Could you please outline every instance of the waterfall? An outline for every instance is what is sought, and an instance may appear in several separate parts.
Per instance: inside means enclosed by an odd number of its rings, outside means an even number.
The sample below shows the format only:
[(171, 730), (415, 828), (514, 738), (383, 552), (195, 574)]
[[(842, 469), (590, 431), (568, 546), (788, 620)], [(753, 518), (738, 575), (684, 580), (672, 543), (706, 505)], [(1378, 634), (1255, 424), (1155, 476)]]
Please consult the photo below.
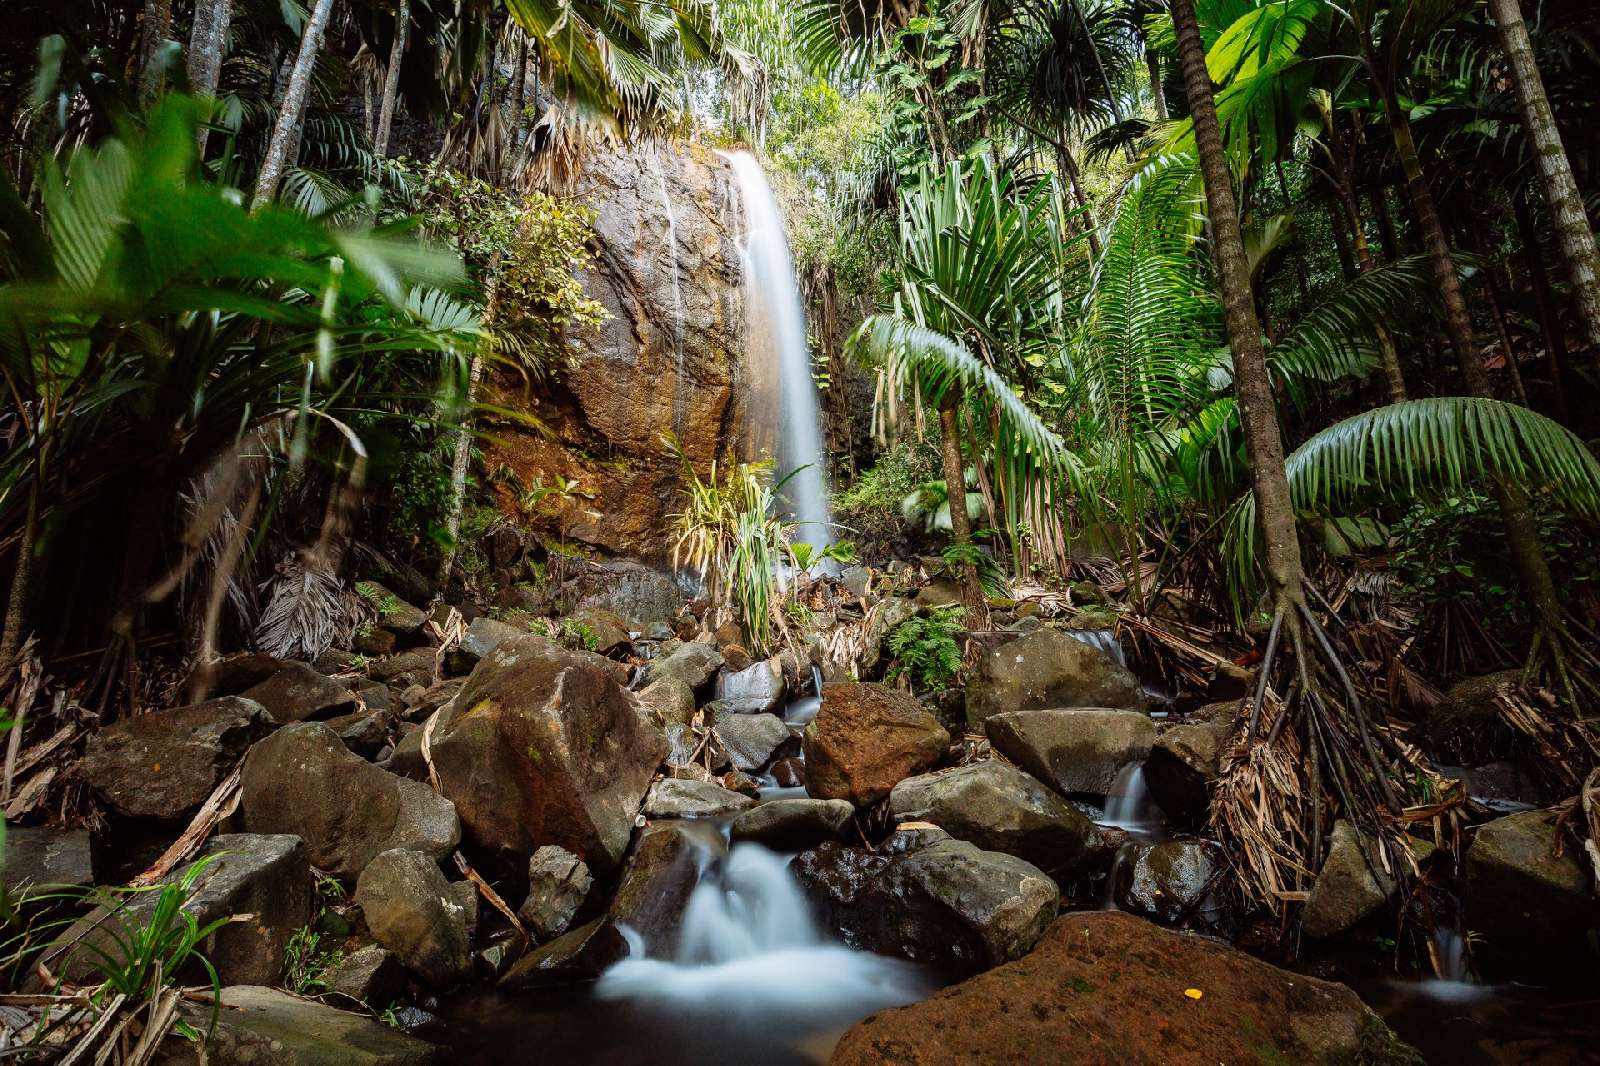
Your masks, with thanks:
[(681, 273), (679, 264), (676, 215), (661, 162), (659, 149), (653, 149), (649, 157), (652, 171), (658, 184), (667, 221), (667, 239), (670, 265), (673, 302), (673, 340), (675, 364), (673, 419), (673, 431), (681, 440), (686, 432), (684, 424), (685, 368), (684, 328), (685, 308), (681, 287)]
[(778, 205), (758, 161), (747, 152), (722, 153), (732, 167), (739, 185), (747, 228), (743, 249), (748, 314), (747, 339), (751, 352), (766, 352), (769, 365), (754, 375), (760, 383), (762, 370), (775, 371), (776, 379), (763, 382), (772, 393), (755, 406), (757, 422), (772, 418), (778, 430), (775, 453), (779, 479), (800, 467), (804, 467), (784, 485), (783, 493), (797, 522), (796, 539), (820, 548), (833, 542), (827, 498), (820, 408), (813, 379), (802, 303)]
[[(927, 980), (912, 964), (850, 949), (824, 936), (817, 926), (809, 904), (788, 867), (788, 859), (753, 843), (742, 843), (721, 858), (702, 851), (700, 879), (688, 900), (677, 945), (647, 945), (633, 930), (624, 930), (631, 956), (604, 973), (595, 989), (598, 997), (736, 1014), (762, 1026), (805, 1030), (846, 1023), (883, 1007), (914, 1002), (930, 990)], [(649, 957), (658, 949), (671, 958)]]
[(1106, 798), (1104, 823), (1139, 833), (1147, 833), (1160, 828), (1163, 823), (1162, 813), (1149, 792), (1144, 773), (1144, 764), (1142, 760), (1126, 764), (1118, 774)]

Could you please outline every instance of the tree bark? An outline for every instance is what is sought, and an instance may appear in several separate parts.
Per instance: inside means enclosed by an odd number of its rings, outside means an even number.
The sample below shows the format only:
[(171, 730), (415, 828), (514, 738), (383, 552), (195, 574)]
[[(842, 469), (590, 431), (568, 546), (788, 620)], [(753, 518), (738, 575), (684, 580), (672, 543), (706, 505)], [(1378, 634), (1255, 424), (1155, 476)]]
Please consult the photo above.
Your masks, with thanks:
[(1512, 71), (1525, 125), (1544, 186), (1545, 192), (1586, 339), (1592, 351), (1600, 352), (1600, 281), (1598, 277), (1595, 238), (1541, 78), (1518, 0), (1490, 0), (1490, 6)]
[[(1443, 306), (1446, 331), (1469, 395), (1493, 399), (1492, 387), (1478, 352), (1474, 331), (1450, 247), (1417, 151), (1407, 113), (1400, 105), (1391, 74), (1381, 62), (1368, 28), (1359, 26), (1364, 61), (1381, 98), (1415, 212), (1418, 229), (1430, 257)], [(1493, 479), (1494, 492), (1501, 509), (1509, 551), (1521, 585), (1544, 631), (1551, 636), (1564, 630), (1560, 604), (1525, 490), (1512, 480), (1498, 476)]]
[(465, 502), (467, 476), (469, 471), (473, 433), (473, 409), (482, 373), (482, 359), (474, 354), (469, 365), (466, 406), (461, 425), (456, 434), (452, 463), (450, 505), (445, 517), (446, 543), (436, 579), (437, 590), (441, 595), (447, 586), (457, 553), (457, 544)]
[(386, 74), (374, 147), (375, 155), (380, 158), (386, 158), (394, 114), (397, 102), (399, 77), (408, 40), (410, 17), (410, 0), (399, 0), (393, 40)]
[(1374, 213), (1376, 217), (1385, 259), (1389, 262), (1396, 262), (1400, 257), (1400, 251), (1398, 237), (1388, 202), (1388, 188), (1383, 185), (1376, 185), (1371, 190)]
[(0, 677), (7, 672), (22, 644), (36, 547), (40, 486), (44, 478), (48, 445), (42, 448), (35, 466), (34, 477), (30, 489), (24, 526), (18, 548), (18, 555), (10, 587), (4, 622), (3, 634), (0, 634)]
[[(187, 67), (191, 90), (196, 97), (207, 98), (215, 97), (220, 83), (220, 75), (232, 13), (232, 0), (196, 0), (196, 4), (187, 60)], [(197, 132), (197, 145), (199, 153), (203, 159), (210, 130), (203, 126)]]
[[(145, 0), (140, 20), (140, 32), (138, 40), (138, 50), (128, 71), (130, 78), (144, 79), (148, 68), (161, 42), (170, 38), (172, 25), (172, 0)], [(152, 87), (140, 85), (141, 96)]]
[(1538, 233), (1528, 202), (1520, 192), (1514, 192), (1511, 198), (1514, 216), (1539, 319), (1552, 385), (1552, 398), (1559, 420), (1570, 424), (1571, 417), (1566, 395), (1562, 365), (1566, 352), (1565, 336), (1558, 314)]
[(1233, 192), (1231, 171), (1223, 148), (1212, 89), (1193, 0), (1172, 0), (1171, 11), (1177, 33), (1179, 55), (1206, 192), (1214, 255), (1223, 295), (1237, 396), (1245, 437), (1259, 524), (1265, 541), (1265, 569), (1275, 610), (1292, 610), (1304, 603), (1302, 558), (1285, 465), (1285, 454), (1251, 290), (1249, 271)]
[(1149, 76), (1153, 102), (1158, 119), (1164, 122), (1170, 120), (1170, 114), (1164, 92), (1159, 55), (1146, 47), (1144, 54)]
[(526, 97), (526, 82), (529, 51), (528, 38), (519, 30), (515, 30), (518, 41), (518, 50), (511, 89), (510, 108), (510, 130), (508, 160), (508, 169), (514, 165), (517, 154), (522, 144), (523, 119)]
[[(971, 527), (966, 508), (965, 464), (960, 445), (960, 422), (959, 415), (962, 393), (959, 384), (950, 386), (939, 407), (943, 465), (949, 508), (953, 545), (966, 546), (971, 545)], [(982, 590), (975, 565), (963, 562), (957, 564), (963, 606), (966, 610), (965, 624), (970, 631), (985, 628), (988, 613), (987, 599)]]
[(291, 144), (298, 143), (298, 132), (308, 100), (313, 69), (331, 13), (334, 0), (318, 0), (306, 24), (298, 54), (289, 79), (258, 178), (251, 206), (252, 211), (258, 210), (275, 198), (286, 167)]

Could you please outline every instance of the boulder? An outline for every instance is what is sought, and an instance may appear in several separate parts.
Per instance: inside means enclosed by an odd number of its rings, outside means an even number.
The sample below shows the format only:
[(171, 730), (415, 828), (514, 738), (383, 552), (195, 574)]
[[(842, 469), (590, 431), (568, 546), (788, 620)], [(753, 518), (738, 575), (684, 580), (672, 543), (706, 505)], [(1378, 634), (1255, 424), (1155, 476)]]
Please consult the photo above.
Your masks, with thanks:
[(974, 972), (1019, 957), (1030, 949), (1055, 915), (1060, 896), (1055, 882), (1031, 864), (1009, 855), (984, 851), (969, 843), (945, 838), (902, 854), (876, 854), (828, 843), (798, 856), (793, 867), (804, 888), (849, 945), (955, 971)]
[(366, 759), (374, 758), (388, 743), (389, 725), (393, 717), (387, 712), (368, 712), (351, 714), (328, 720), (325, 724), (332, 729), (350, 751)]
[(4, 884), (7, 898), (14, 904), (24, 903), (32, 896), (60, 889), (85, 888), (95, 883), (90, 833), (86, 830), (71, 830), (42, 827), (5, 826), (4, 847), (0, 857), (0, 883)]
[(420, 632), (427, 620), (427, 615), (420, 609), (404, 601), (387, 587), (375, 581), (368, 580), (356, 582), (357, 592), (375, 613), (377, 626), (403, 636), (413, 635)]
[(719, 651), (710, 645), (697, 642), (684, 643), (662, 656), (651, 661), (646, 670), (646, 681), (652, 683), (664, 677), (673, 677), (684, 683), (692, 690), (698, 690), (707, 685), (722, 666), (724, 661)]
[(792, 852), (842, 837), (853, 823), (855, 809), (848, 801), (793, 798), (768, 801), (739, 814), (733, 819), (730, 830), (732, 842), (752, 841), (778, 852)]
[(289, 833), (304, 839), (311, 864), (336, 876), (356, 877), (377, 854), (398, 848), (420, 851), (437, 860), (452, 852), (460, 841), (460, 824), (453, 804), (424, 784), (385, 771), (352, 754), (334, 732), (322, 723), (301, 723), (284, 727), (252, 749), (243, 766), (241, 820), (251, 833)]
[(288, 662), (280, 671), (244, 692), (242, 697), (255, 701), (265, 708), (275, 721), (281, 724), (338, 716), (349, 712), (356, 703), (355, 695), (343, 684), (320, 673), (307, 664), (299, 662)]
[(330, 992), (380, 1011), (394, 1004), (405, 992), (407, 980), (404, 964), (395, 953), (377, 944), (368, 944), (341, 958), (327, 970), (324, 979)]
[(412, 685), (420, 685), (425, 688), (433, 683), (436, 662), (434, 651), (427, 649), (414, 649), (379, 659), (368, 666), (368, 674), (372, 679), (384, 682), (392, 689), (403, 690)]
[(1166, 923), (1195, 919), (1210, 925), (1221, 917), (1221, 907), (1207, 898), (1213, 876), (1223, 863), (1223, 857), (1215, 845), (1202, 841), (1177, 840), (1154, 843), (1132, 842), (1126, 846), (1131, 854), (1120, 856), (1113, 872), (1112, 895), (1120, 909)]
[(1441, 700), (1427, 711), (1420, 735), (1426, 737), (1430, 752), (1460, 764), (1473, 765), (1504, 757), (1514, 750), (1514, 735), (1501, 718), (1497, 697), (1521, 686), (1523, 672), (1519, 667), (1483, 676), (1466, 679), (1450, 687)]
[(1061, 631), (1045, 628), (1023, 635), (985, 653), (966, 681), (966, 710), (969, 723), (979, 729), (993, 714), (1052, 707), (1080, 707), (1142, 710), (1146, 701), (1136, 677), (1101, 651)]
[(651, 818), (717, 817), (737, 813), (755, 805), (755, 800), (707, 781), (668, 778), (658, 781), (651, 787), (644, 804), (644, 813)]
[[(367, 1015), (341, 1010), (270, 987), (246, 985), (223, 988), (216, 1026), (202, 1046), (176, 1033), (167, 1038), (156, 1061), (161, 1066), (266, 1066), (433, 1066), (441, 1066), (450, 1060), (442, 1050)], [(184, 1003), (183, 1020), (195, 1031), (206, 1032), (211, 1022), (210, 1004)]]
[(413, 686), (403, 694), (402, 702), (403, 706), (402, 716), (406, 721), (417, 722), (424, 721), (459, 694), (465, 683), (464, 679), (456, 678), (443, 680), (429, 686)]
[(272, 730), (274, 723), (263, 707), (251, 700), (229, 696), (190, 706), (127, 717), (97, 730), (89, 739), (79, 769), (84, 780), (116, 813), (129, 817), (175, 818), (200, 806), (255, 741)]
[(853, 1026), (836, 1045), (830, 1066), (942, 1066), (1013, 1063), (1127, 1064), (1131, 1066), (1215, 1066), (1219, 1063), (1291, 1063), (1304, 1066), (1413, 1066), (1421, 1060), (1348, 987), (1283, 971), (1212, 939), (1165, 930), (1135, 916), (1113, 912), (1077, 912), (1058, 919), (1026, 957), (942, 990), (918, 1004), (882, 1011)]
[(716, 696), (724, 711), (736, 714), (757, 714), (776, 711), (780, 708), (786, 689), (784, 675), (778, 660), (773, 658), (756, 663), (736, 672), (724, 672), (718, 677)]
[(860, 807), (882, 800), (899, 781), (934, 767), (949, 749), (950, 735), (915, 697), (885, 686), (865, 683), (837, 683), (823, 686), (821, 710), (804, 729), (803, 744), (808, 792), (817, 799), (846, 799)]
[(569, 651), (532, 634), (502, 643), (477, 666), (459, 696), (439, 713), (430, 749), (443, 794), (455, 803), (469, 835), (482, 847), (528, 856), (545, 843), (561, 846), (583, 858), (596, 873), (614, 870), (626, 850), (639, 804), (668, 749), (662, 733), (642, 721), (632, 697), (617, 682), (612, 662), (590, 653)]
[(269, 678), (283, 668), (287, 661), (263, 652), (244, 652), (202, 662), (196, 661), (177, 690), (189, 698), (201, 701), (213, 699), (217, 697), (237, 695)]
[(448, 654), (447, 659), (454, 673), (467, 674), (484, 657), (503, 641), (523, 636), (526, 631), (484, 615), (471, 621), (457, 646)]
[(1314, 883), (1302, 916), (1302, 927), (1307, 934), (1316, 937), (1328, 937), (1347, 931), (1378, 910), (1393, 897), (1399, 884), (1391, 872), (1384, 870), (1379, 852), (1347, 820), (1340, 820), (1333, 826), (1328, 855)]
[(690, 895), (698, 883), (705, 858), (725, 852), (721, 834), (710, 827), (682, 821), (664, 821), (647, 826), (630, 856), (620, 884), (607, 913), (607, 920), (613, 927), (626, 927), (642, 938), (651, 956), (672, 958)]
[[(568, 631), (579, 637), (579, 643), (584, 649), (605, 655), (617, 650), (631, 648), (631, 635), (627, 624), (613, 612), (600, 607), (577, 608), (564, 623)], [(573, 626), (582, 626), (580, 631)]]
[(686, 724), (693, 718), (697, 708), (694, 694), (691, 688), (681, 680), (671, 675), (664, 675), (639, 691), (638, 697), (647, 707), (656, 712), (664, 724)]
[(601, 608), (614, 614), (631, 630), (645, 632), (650, 639), (665, 639), (672, 636), (670, 620), (677, 616), (685, 603), (685, 596), (670, 574), (627, 560), (619, 560), (590, 566), (563, 586), (563, 595), (575, 601), (578, 608)]
[(1056, 708), (1004, 712), (990, 716), (985, 723), (986, 732), (996, 750), (1041, 781), (1064, 793), (1109, 793), (1122, 767), (1146, 757), (1156, 739), (1156, 726), (1147, 714), (1137, 711), (1092, 708), (1070, 709)]
[(1593, 974), (1594, 958), (1591, 939), (1600, 936), (1600, 904), (1594, 893), (1593, 876), (1580, 849), (1569, 839), (1562, 840), (1556, 811), (1536, 810), (1501, 817), (1480, 827), (1466, 853), (1464, 901), (1467, 926), (1483, 938), (1474, 958), (1487, 974), (1549, 978), (1553, 971), (1569, 968)]
[(586, 864), (570, 851), (552, 845), (539, 848), (529, 860), (529, 893), (517, 913), (520, 920), (532, 936), (541, 942), (548, 941), (566, 932), (593, 887), (593, 879)]
[(529, 952), (514, 964), (499, 981), (500, 987), (507, 989), (539, 988), (594, 981), (609, 967), (629, 955), (627, 942), (612, 924), (602, 915)]
[[(194, 860), (204, 864), (192, 885), (183, 909), (200, 927), (240, 914), (251, 915), (250, 921), (224, 923), (201, 942), (197, 949), (214, 966), (223, 982), (277, 984), (284, 972), (284, 952), (292, 935), (312, 920), (312, 877), (306, 851), (298, 837), (282, 835), (231, 834), (213, 837)], [(72, 980), (81, 982), (93, 972), (95, 948), (119, 959), (124, 953), (114, 940), (152, 921), (161, 893), (152, 891), (131, 894), (118, 900), (121, 909), (108, 919), (105, 908), (98, 908), (67, 930), (59, 942), (66, 951), (59, 963), (47, 956), (49, 967)], [(193, 867), (186, 864), (164, 878), (162, 885), (179, 885)], [(182, 975), (186, 981), (202, 982), (208, 979), (196, 962)]]
[(375, 939), (384, 947), (396, 953), (409, 971), (434, 987), (448, 988), (467, 978), (473, 972), (468, 913), (432, 856), (396, 847), (375, 857), (360, 875), (354, 899)]
[(1184, 722), (1162, 732), (1152, 747), (1143, 767), (1146, 784), (1152, 796), (1173, 824), (1192, 829), (1202, 826), (1209, 816), (1212, 785), (1220, 775), (1221, 761), (1233, 729), (1239, 702), (1234, 701), (1205, 707)]
[(889, 797), (889, 810), (897, 821), (931, 822), (958, 839), (969, 841), (984, 849), (1003, 852), (1029, 861), (1054, 877), (1071, 877), (1083, 873), (1108, 856), (1100, 829), (1076, 808), (1025, 773), (996, 761), (986, 761), (906, 779), (895, 786)]
[(780, 718), (771, 714), (718, 714), (715, 729), (718, 737), (734, 767), (740, 770), (753, 771), (762, 768), (791, 737), (789, 728)]
[(862, 656), (857, 665), (862, 676), (876, 668), (880, 661), (892, 657), (884, 654), (883, 642), (893, 630), (916, 615), (918, 609), (916, 603), (907, 598), (891, 596), (872, 607), (867, 614)]

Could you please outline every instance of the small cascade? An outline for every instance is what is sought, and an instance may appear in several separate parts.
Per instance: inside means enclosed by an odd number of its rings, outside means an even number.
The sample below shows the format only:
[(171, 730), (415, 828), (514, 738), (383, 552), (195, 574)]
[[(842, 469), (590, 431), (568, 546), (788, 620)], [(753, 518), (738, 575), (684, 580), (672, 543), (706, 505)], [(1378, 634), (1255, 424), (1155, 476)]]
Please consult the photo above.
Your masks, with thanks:
[(1122, 828), (1136, 834), (1151, 835), (1161, 830), (1164, 825), (1163, 813), (1150, 794), (1144, 772), (1143, 760), (1129, 763), (1121, 769), (1106, 797), (1104, 823)]
[(786, 707), (783, 714), (784, 721), (793, 728), (802, 728), (815, 718), (820, 709), (823, 683), (823, 675), (820, 667), (812, 663), (811, 669), (812, 681), (812, 695), (795, 698)]
[(1117, 900), (1118, 881), (1124, 870), (1135, 861), (1140, 844), (1130, 839), (1120, 846), (1114, 857), (1105, 881), (1102, 898), (1102, 910), (1120, 910)]
[[(825, 937), (814, 922), (810, 906), (788, 868), (788, 860), (756, 844), (744, 843), (717, 859), (707, 849), (699, 882), (689, 898), (677, 946), (650, 945), (628, 931), (631, 956), (604, 973), (595, 990), (600, 998), (736, 1015), (745, 1022), (798, 1035), (840, 1025), (885, 1007), (912, 1002), (931, 991), (926, 978), (911, 964), (850, 949)], [(657, 950), (670, 953), (670, 958), (650, 956)]]
[[(769, 368), (757, 367), (757, 385), (772, 394), (757, 398), (758, 422), (768, 415), (777, 425), (775, 457), (780, 479), (796, 470), (782, 490), (796, 521), (795, 539), (820, 548), (833, 542), (827, 496), (821, 414), (812, 370), (803, 308), (779, 207), (758, 161), (747, 152), (722, 153), (732, 166), (740, 188), (747, 228), (743, 245), (749, 327), (749, 347), (752, 352), (768, 351)], [(775, 371), (775, 380), (762, 381), (761, 369)]]
[(1113, 630), (1068, 630), (1067, 635), (1100, 651), (1119, 665), (1126, 668), (1127, 662), (1122, 647)]
[(673, 431), (681, 439), (685, 434), (684, 420), (686, 380), (684, 331), (685, 321), (685, 307), (681, 286), (681, 271), (679, 262), (676, 215), (659, 153), (658, 147), (649, 156), (652, 172), (657, 181), (668, 225), (667, 239), (671, 268), (671, 284), (673, 300), (673, 346), (675, 361), (673, 420)]

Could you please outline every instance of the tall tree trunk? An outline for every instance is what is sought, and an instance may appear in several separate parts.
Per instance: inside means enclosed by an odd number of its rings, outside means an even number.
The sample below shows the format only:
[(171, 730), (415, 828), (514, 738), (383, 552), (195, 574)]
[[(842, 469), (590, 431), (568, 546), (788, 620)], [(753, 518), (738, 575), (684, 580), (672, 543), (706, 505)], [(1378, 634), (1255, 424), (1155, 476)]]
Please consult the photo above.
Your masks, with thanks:
[(1170, 120), (1170, 115), (1163, 87), (1159, 54), (1145, 47), (1144, 55), (1149, 75), (1152, 97), (1158, 119), (1164, 122)]
[[(1407, 112), (1400, 105), (1390, 71), (1383, 64), (1366, 26), (1359, 27), (1364, 61), (1381, 98), (1413, 205), (1418, 228), (1431, 260), (1443, 306), (1445, 329), (1469, 395), (1493, 399), (1493, 392), (1477, 348), (1474, 331), (1450, 247), (1416, 147)], [(1498, 476), (1492, 481), (1505, 526), (1507, 545), (1522, 588), (1547, 639), (1564, 631), (1561, 608), (1525, 490), (1515, 482)]]
[[(1266, 547), (1265, 568), (1275, 609), (1293, 611), (1304, 603), (1302, 558), (1285, 465), (1285, 453), (1251, 290), (1249, 270), (1233, 192), (1231, 172), (1223, 146), (1193, 0), (1172, 0), (1171, 11), (1177, 33), (1179, 55), (1206, 192), (1214, 257), (1223, 294), (1227, 331), (1233, 360), (1236, 392), (1244, 431), (1258, 518)], [(1289, 614), (1289, 625), (1298, 627), (1298, 619)]]
[[(960, 443), (960, 422), (959, 413), (963, 392), (957, 383), (948, 389), (939, 408), (942, 443), (943, 469), (949, 506), (953, 545), (971, 546), (971, 527), (966, 508), (965, 465)], [(975, 566), (960, 562), (956, 567), (960, 583), (963, 606), (966, 610), (965, 624), (969, 630), (984, 629), (987, 624), (988, 609)]]
[(3, 633), (0, 637), (0, 677), (5, 674), (22, 645), (36, 547), (40, 486), (45, 476), (48, 444), (42, 447), (35, 465), (34, 476), (29, 492), (27, 509), (5, 613)]
[(1101, 247), (1097, 234), (1097, 228), (1090, 203), (1082, 186), (1080, 170), (1070, 149), (1063, 141), (1056, 140), (1052, 142), (1055, 152), (1058, 169), (1066, 174), (1074, 197), (1084, 214), (1083, 220), (1092, 257), (1096, 260), (1100, 259)]
[(457, 553), (457, 544), (465, 502), (467, 476), (469, 472), (473, 432), (473, 410), (482, 374), (482, 358), (476, 354), (472, 357), (469, 367), (465, 412), (455, 438), (451, 475), (450, 503), (445, 516), (446, 542), (436, 580), (437, 593), (443, 594), (448, 583)]
[[(1342, 204), (1353, 238), (1354, 251), (1359, 269), (1364, 275), (1377, 269), (1366, 235), (1365, 226), (1354, 181), (1350, 155), (1346, 150), (1332, 108), (1324, 104), (1322, 111), (1329, 155), (1334, 168), (1336, 193)], [(1398, 355), (1392, 336), (1382, 323), (1374, 322), (1374, 331), (1379, 347), (1380, 360), (1391, 404), (1405, 402), (1409, 397)]]
[(1374, 211), (1378, 224), (1380, 239), (1386, 261), (1395, 263), (1400, 257), (1400, 251), (1398, 237), (1388, 200), (1388, 186), (1378, 184), (1371, 191)]
[[(1302, 304), (1306, 306), (1310, 305), (1311, 297), (1308, 273), (1303, 249), (1297, 248), (1293, 257), (1297, 282)], [(1283, 169), (1280, 161), (1274, 160), (1273, 166), (1280, 195), (1284, 205), (1283, 210), (1288, 213), (1292, 208), (1292, 202)]]
[[(1107, 101), (1113, 117), (1113, 121), (1120, 126), (1126, 118), (1100, 51), (1095, 41), (1082, 6), (1074, 0), (1073, 9), (1077, 13), (1091, 54), (1107, 95)], [(1133, 162), (1135, 157), (1131, 146), (1125, 143), (1123, 147), (1125, 156), (1128, 162)]]
[(511, 89), (509, 146), (506, 171), (514, 169), (523, 140), (524, 117), (529, 46), (527, 37), (519, 29), (514, 31), (518, 39), (518, 51)]
[[(147, 75), (147, 70), (162, 42), (170, 38), (172, 26), (172, 0), (145, 0), (140, 19), (140, 29), (137, 51), (131, 59), (127, 73), (130, 80), (138, 79), (141, 83)], [(154, 86), (140, 84), (141, 96)]]
[(1468, 220), (1474, 252), (1487, 263), (1485, 278), (1491, 313), (1516, 395), (1523, 406), (1531, 406), (1512, 339), (1500, 277), (1500, 259), (1493, 254), (1480, 217), (1469, 193), (1462, 198)]
[(397, 102), (399, 78), (409, 35), (410, 11), (410, 0), (399, 0), (394, 33), (385, 79), (374, 149), (375, 154), (380, 158), (386, 158), (394, 114)]
[(285, 168), (290, 162), (288, 156), (291, 145), (298, 143), (298, 133), (308, 100), (313, 69), (332, 10), (334, 0), (317, 0), (305, 27), (298, 55), (290, 76), (257, 181), (251, 209), (257, 210), (275, 199)]
[(1331, 225), (1340, 266), (1342, 280), (1347, 281), (1356, 276), (1357, 268), (1352, 247), (1352, 239), (1346, 214), (1341, 207), (1330, 202), (1329, 206)]
[(1533, 293), (1553, 387), (1552, 396), (1558, 418), (1570, 425), (1571, 415), (1566, 395), (1562, 365), (1566, 352), (1565, 338), (1543, 254), (1537, 227), (1525, 196), (1519, 191), (1512, 194), (1513, 215), (1518, 229), (1519, 240), (1528, 269), (1530, 286)]
[(232, 0), (197, 0), (190, 39), (187, 66), (191, 90), (196, 96), (214, 96), (220, 82), (220, 75), (232, 13)]
[(1490, 6), (1512, 71), (1524, 121), (1541, 177), (1576, 304), (1591, 351), (1600, 353), (1600, 281), (1598, 277), (1595, 238), (1540, 75), (1518, 0), (1490, 0)]

